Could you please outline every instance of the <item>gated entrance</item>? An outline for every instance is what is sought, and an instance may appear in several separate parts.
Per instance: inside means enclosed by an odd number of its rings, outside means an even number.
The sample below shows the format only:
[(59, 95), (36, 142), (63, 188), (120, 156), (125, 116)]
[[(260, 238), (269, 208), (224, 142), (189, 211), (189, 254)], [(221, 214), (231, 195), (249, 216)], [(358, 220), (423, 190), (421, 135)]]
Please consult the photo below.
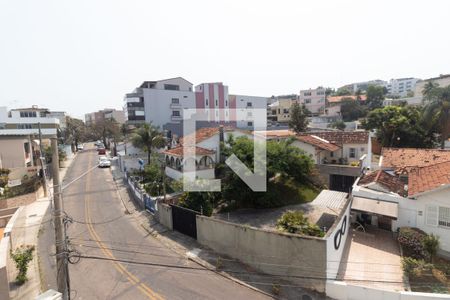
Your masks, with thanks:
[(352, 187), (352, 186), (356, 179), (357, 178), (352, 176), (338, 175), (333, 174), (331, 175), (330, 176), (330, 190), (332, 190), (349, 193)]
[(196, 239), (197, 237), (196, 219), (196, 215), (200, 214), (200, 213), (189, 209), (174, 205), (171, 205), (172, 211), (173, 229), (178, 231), (184, 234), (192, 237)]

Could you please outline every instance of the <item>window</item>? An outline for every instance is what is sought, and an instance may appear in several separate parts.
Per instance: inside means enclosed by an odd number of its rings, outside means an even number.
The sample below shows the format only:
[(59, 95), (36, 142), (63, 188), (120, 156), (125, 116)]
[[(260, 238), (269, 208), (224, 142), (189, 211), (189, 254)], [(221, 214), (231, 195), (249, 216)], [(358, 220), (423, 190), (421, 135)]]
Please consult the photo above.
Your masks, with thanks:
[(247, 107), (252, 107), (252, 102), (247, 102)]
[(169, 84), (164, 84), (164, 89), (167, 90), (179, 90), (179, 85)]
[(363, 154), (365, 152), (365, 148), (363, 147), (361, 147), (360, 150)]
[(173, 111), (172, 112), (172, 116), (180, 116), (180, 111), (175, 110)]
[(450, 207), (439, 207), (439, 216), (438, 223), (440, 226), (449, 227), (450, 227)]
[(283, 109), (283, 113), (285, 114), (289, 113), (289, 109), (285, 109), (287, 108)]
[(317, 93), (315, 94), (320, 95), (325, 95), (325, 91), (317, 91)]
[(20, 112), (20, 117), (24, 118), (28, 118), (35, 117), (37, 116), (36, 112), (32, 112), (24, 111), (22, 112)]
[(307, 99), (305, 99), (305, 103), (308, 104), (312, 103), (311, 102), (311, 99), (309, 98)]
[(40, 117), (42, 118), (46, 117), (46, 113), (44, 112), (40, 112)]
[(189, 97), (185, 95), (184, 97), (183, 95), (183, 98), (187, 98)]
[(253, 125), (253, 122), (247, 122), (247, 126), (250, 127), (254, 126)]
[(311, 92), (304, 92), (304, 96), (311, 96)]
[(205, 100), (206, 106), (210, 105), (209, 104), (208, 99)]
[(172, 100), (171, 98), (172, 104), (179, 104), (179, 98), (172, 98)]
[(356, 148), (349, 148), (349, 158), (356, 158)]
[(228, 100), (225, 101), (225, 106), (228, 106)]
[(218, 100), (216, 98), (215, 102), (216, 108), (218, 105)]
[(32, 124), (18, 124), (18, 129), (32, 129)]
[(334, 157), (334, 152), (330, 152), (330, 157)]

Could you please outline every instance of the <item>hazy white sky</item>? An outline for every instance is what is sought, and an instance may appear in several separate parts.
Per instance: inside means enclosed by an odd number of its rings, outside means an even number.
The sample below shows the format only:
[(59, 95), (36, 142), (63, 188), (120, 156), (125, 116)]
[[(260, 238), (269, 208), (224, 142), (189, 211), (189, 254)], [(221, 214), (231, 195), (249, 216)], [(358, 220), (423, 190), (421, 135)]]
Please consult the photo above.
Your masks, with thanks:
[(221, 81), (228, 85), (230, 93), (263, 96), (296, 93), (301, 89), (322, 85), (336, 87), (350, 82), (411, 76), (425, 78), (450, 72), (450, 1), (374, 0), (286, 1), (238, 0), (217, 1), (87, 0), (0, 0), (0, 106), (16, 107), (36, 104), (55, 110), (64, 110), (75, 116), (107, 107), (121, 108), (124, 94), (131, 91), (144, 80), (154, 80), (181, 76), (194, 83)]

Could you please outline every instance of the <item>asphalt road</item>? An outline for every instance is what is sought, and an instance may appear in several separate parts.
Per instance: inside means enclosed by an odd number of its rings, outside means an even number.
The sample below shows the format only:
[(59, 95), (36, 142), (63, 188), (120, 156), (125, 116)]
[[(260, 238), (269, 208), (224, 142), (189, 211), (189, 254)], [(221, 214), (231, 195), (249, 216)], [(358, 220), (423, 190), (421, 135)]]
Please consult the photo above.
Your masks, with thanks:
[(205, 269), (168, 249), (139, 226), (133, 216), (126, 214), (116, 190), (112, 175), (108, 168), (102, 169), (95, 167), (98, 157), (96, 151), (88, 150), (79, 154), (68, 171), (65, 181), (66, 184), (92, 168), (92, 170), (64, 190), (64, 209), (74, 221), (68, 228), (68, 233), (73, 249), (80, 251), (82, 256), (87, 256), (69, 267), (72, 299), (192, 299), (270, 299), (264, 295), (231, 281)]

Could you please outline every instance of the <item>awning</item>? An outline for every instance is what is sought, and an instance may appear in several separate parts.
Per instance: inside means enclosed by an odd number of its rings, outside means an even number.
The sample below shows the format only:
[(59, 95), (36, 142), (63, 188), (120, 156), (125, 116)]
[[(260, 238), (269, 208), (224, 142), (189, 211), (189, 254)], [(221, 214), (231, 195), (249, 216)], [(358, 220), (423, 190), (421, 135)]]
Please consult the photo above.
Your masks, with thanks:
[(353, 197), (352, 205), (351, 209), (360, 211), (372, 213), (397, 219), (398, 215), (398, 203), (384, 201), (366, 198), (360, 197)]

